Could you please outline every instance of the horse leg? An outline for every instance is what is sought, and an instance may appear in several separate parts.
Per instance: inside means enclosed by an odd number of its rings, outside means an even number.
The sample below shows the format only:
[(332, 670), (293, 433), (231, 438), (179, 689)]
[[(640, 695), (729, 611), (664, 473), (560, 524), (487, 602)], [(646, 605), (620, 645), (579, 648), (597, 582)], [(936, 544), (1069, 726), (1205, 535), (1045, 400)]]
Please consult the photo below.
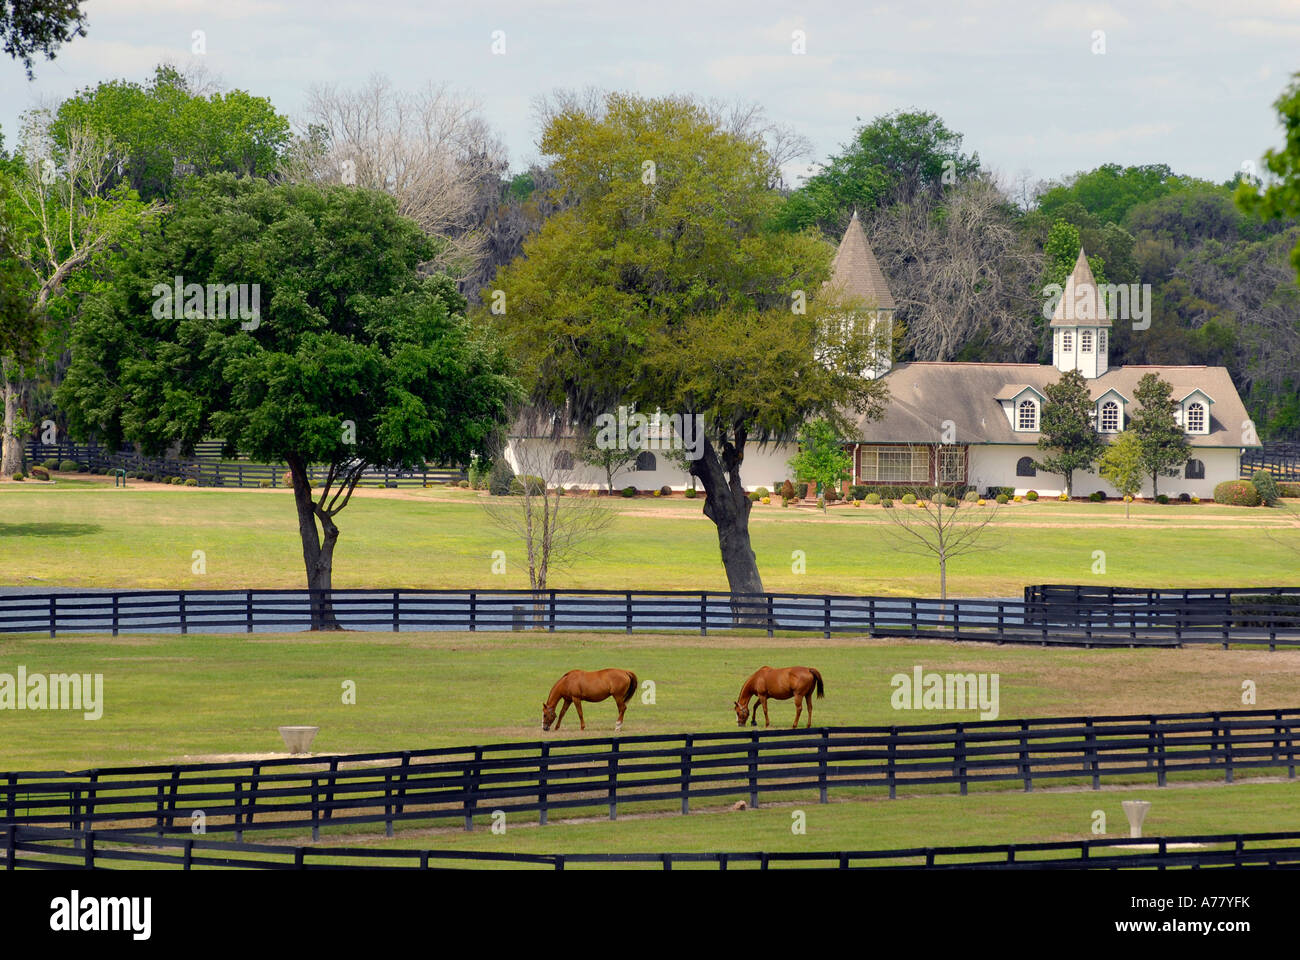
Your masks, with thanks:
[(770, 727), (770, 718), (768, 712), (768, 701), (766, 697), (761, 697), (760, 700), (764, 714), (765, 720), (765, 727)]
[(565, 698), (562, 702), (559, 714), (558, 714), (555, 726), (555, 730), (559, 730), (562, 719), (570, 705), (570, 701)]
[(581, 702), (578, 698), (574, 698), (573, 702), (578, 714), (580, 721), (580, 730), (585, 730), (585, 719), (582, 709)]
[(794, 699), (796, 709), (796, 713), (794, 721), (793, 728), (797, 728), (799, 719), (802, 711), (802, 704), (803, 698), (800, 694), (796, 693)]
[(806, 727), (811, 729), (813, 713), (813, 700), (812, 689), (811, 687), (805, 698), (808, 716)]
[(616, 701), (618, 709), (618, 716), (615, 727), (616, 732), (620, 731), (621, 729), (626, 708), (626, 701), (621, 699)]

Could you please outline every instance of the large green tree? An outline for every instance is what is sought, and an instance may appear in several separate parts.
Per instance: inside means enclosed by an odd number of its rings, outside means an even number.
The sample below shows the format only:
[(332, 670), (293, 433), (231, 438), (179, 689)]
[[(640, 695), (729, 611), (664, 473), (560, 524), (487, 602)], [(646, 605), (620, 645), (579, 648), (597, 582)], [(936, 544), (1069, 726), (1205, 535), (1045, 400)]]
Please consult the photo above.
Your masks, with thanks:
[(729, 131), (710, 110), (686, 98), (643, 99), (614, 93), (595, 107), (569, 104), (549, 117), (540, 144), (573, 206), (553, 215), (497, 278), (496, 313), (484, 312), (510, 342), (535, 403), (565, 412), (584, 428), (622, 403), (667, 414), (702, 418), (703, 434), (688, 470), (704, 488), (704, 512), (716, 525), (723, 564), (733, 593), (762, 592), (762, 582), (748, 534), (749, 501), (741, 475), (750, 444), (792, 440), (805, 420), (821, 416), (847, 430), (846, 414), (878, 415), (886, 392), (882, 382), (864, 379), (877, 338), (867, 325), (827, 323), (827, 314), (848, 308), (818, 297), (833, 250), (819, 237), (766, 230), (779, 198), (773, 190), (774, 164), (759, 138)]
[(1067, 495), (1073, 494), (1072, 476), (1075, 470), (1089, 470), (1101, 454), (1104, 444), (1097, 432), (1094, 420), (1095, 404), (1091, 398), (1087, 382), (1076, 369), (1064, 373), (1058, 381), (1045, 387), (1046, 400), (1041, 415), (1038, 448), (1047, 453), (1034, 464), (1039, 469), (1064, 477)]
[(787, 228), (800, 229), (814, 225), (838, 239), (854, 207), (865, 212), (893, 202), (910, 202), (923, 192), (934, 196), (979, 172), (979, 155), (961, 153), (962, 135), (949, 129), (938, 115), (928, 112), (895, 111), (860, 127), (852, 140), (817, 173), (789, 197), (779, 212), (778, 221)]
[(39, 53), (52, 60), (59, 45), (76, 37), (85, 35), (85, 14), (81, 10), (84, 0), (0, 0), (0, 39), (7, 54), (23, 63), (28, 79), (33, 79), (33, 57)]
[[(91, 300), (74, 335), (74, 361), (57, 395), (77, 434), (94, 431), (109, 442), (133, 441), (154, 454), (179, 441), (183, 451), (213, 434), (256, 459), (289, 465), (309, 589), (329, 590), (338, 531), (335, 521), (367, 466), (414, 467), (426, 461), (464, 463), (500, 429), (518, 388), (505, 372), (504, 355), (475, 336), (462, 314), (465, 303), (445, 277), (422, 278), (417, 271), (431, 244), (414, 222), (398, 216), (392, 199), (378, 192), (299, 185), (273, 185), (224, 174), (198, 181), (122, 264), (113, 287)], [(213, 296), (215, 286), (246, 285), (240, 311)], [(335, 625), (331, 608), (323, 602), (312, 617), (318, 629)], [(315, 463), (326, 466), (323, 485), (312, 487), (307, 469)], [(177, 283), (201, 285), (200, 293), (171, 294)]]
[(1140, 379), (1134, 393), (1138, 407), (1131, 417), (1130, 428), (1138, 438), (1144, 469), (1152, 481), (1152, 497), (1158, 496), (1158, 480), (1160, 476), (1175, 476), (1175, 468), (1186, 462), (1190, 455), (1190, 444), (1175, 418), (1177, 404), (1172, 397), (1172, 386), (1154, 373), (1147, 373)]
[(228, 172), (243, 176), (267, 178), (279, 170), (292, 136), (288, 118), (277, 113), (269, 100), (240, 90), (204, 92), (191, 78), (170, 65), (162, 64), (145, 85), (125, 80), (105, 81), (60, 103), (49, 133), (60, 146), (66, 142), (70, 130), (89, 128), (111, 139), (114, 175), (105, 184), (110, 189), (124, 179), (145, 201), (172, 198), (185, 176)]
[[(1272, 177), (1269, 183), (1260, 184), (1244, 181), (1238, 186), (1235, 199), (1242, 208), (1268, 219), (1300, 216), (1300, 73), (1296, 73), (1291, 84), (1285, 89), (1274, 104), (1285, 132), (1286, 141), (1283, 148), (1266, 150), (1264, 161), (1265, 168)], [(1290, 261), (1300, 279), (1300, 239), (1291, 250)]]

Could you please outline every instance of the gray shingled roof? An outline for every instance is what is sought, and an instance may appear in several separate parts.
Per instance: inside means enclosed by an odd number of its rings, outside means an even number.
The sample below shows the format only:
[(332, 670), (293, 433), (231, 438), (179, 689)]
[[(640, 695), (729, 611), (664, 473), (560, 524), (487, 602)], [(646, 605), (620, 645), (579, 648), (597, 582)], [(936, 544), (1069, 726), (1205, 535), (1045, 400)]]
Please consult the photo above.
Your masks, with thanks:
[[(947, 419), (954, 422), (958, 444), (1036, 444), (1040, 434), (1014, 432), (997, 398), (1008, 385), (1029, 385), (1042, 392), (1063, 375), (1051, 364), (1027, 364), (913, 362), (898, 364), (883, 377), (891, 396), (885, 415), (880, 421), (859, 420), (854, 441), (876, 443), (916, 443), (937, 442)], [(1094, 400), (1113, 388), (1132, 402), (1140, 377), (1151, 372), (1172, 384), (1174, 397), (1183, 397), (1197, 387), (1217, 401), (1210, 406), (1210, 434), (1188, 437), (1191, 446), (1233, 448), (1253, 445), (1243, 442), (1242, 425), (1249, 417), (1225, 367), (1194, 366), (1136, 366), (1115, 367), (1088, 383)], [(1125, 409), (1131, 415), (1134, 406)]]
[(831, 278), (826, 284), (841, 295), (872, 304), (878, 309), (894, 310), (896, 306), (883, 273), (871, 249), (855, 210), (833, 260)]
[(1106, 305), (1099, 291), (1082, 246), (1074, 268), (1066, 281), (1061, 298), (1054, 311), (1050, 326), (1064, 326), (1087, 325), (1108, 327), (1112, 326)]

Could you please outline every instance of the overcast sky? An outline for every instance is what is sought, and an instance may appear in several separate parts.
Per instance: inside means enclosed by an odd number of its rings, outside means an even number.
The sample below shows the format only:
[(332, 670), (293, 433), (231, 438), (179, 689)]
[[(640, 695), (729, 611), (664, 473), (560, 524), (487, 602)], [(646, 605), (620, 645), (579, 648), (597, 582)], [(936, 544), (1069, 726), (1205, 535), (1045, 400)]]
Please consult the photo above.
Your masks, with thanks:
[[(1221, 181), (1283, 139), (1272, 104), (1300, 64), (1300, 0), (1141, 0), (1124, 3), (978, 2), (840, 3), (584, 2), (497, 2), (418, 0), (89, 0), (87, 35), (63, 46), (53, 62), (39, 61), (31, 84), (16, 61), (0, 61), (0, 120), (7, 148), (14, 145), (17, 116), (36, 102), (57, 102), (81, 87), (114, 77), (145, 81), (157, 61), (200, 62), (227, 86), (270, 98), (278, 110), (296, 119), (312, 84), (352, 85), (379, 71), (403, 88), (444, 81), (473, 93), (507, 146), (514, 170), (537, 157), (531, 99), (554, 88), (595, 86), (653, 95), (675, 92), (759, 101), (773, 119), (792, 125), (815, 145), (811, 161), (820, 161), (850, 138), (860, 122), (899, 108), (934, 110), (1001, 178), (1054, 178), (1104, 163), (1168, 163), (1178, 172)], [(195, 30), (204, 31), (206, 54), (191, 53)], [(504, 54), (493, 54), (493, 32), (504, 33)], [(806, 53), (792, 52), (802, 30)]]

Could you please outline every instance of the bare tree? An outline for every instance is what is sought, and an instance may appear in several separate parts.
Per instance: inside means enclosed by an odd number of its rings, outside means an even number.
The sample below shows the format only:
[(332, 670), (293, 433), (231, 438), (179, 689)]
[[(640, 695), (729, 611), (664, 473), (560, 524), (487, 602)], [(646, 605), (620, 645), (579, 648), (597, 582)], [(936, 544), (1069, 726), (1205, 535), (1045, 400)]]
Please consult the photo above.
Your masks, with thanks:
[(430, 84), (415, 93), (397, 91), (384, 76), (374, 75), (359, 89), (343, 90), (331, 85), (314, 87), (309, 91), (305, 125), (295, 146), (291, 178), (347, 184), (384, 191), (395, 197), (400, 213), (417, 221), (428, 235), (441, 241), (441, 249), (428, 266), (461, 280), (475, 270), (485, 245), (476, 213), (480, 212), (479, 198), (485, 182), (497, 182), (506, 169), (505, 150), (481, 114), (478, 102), (443, 85)]
[(546, 590), (550, 574), (592, 554), (590, 550), (613, 521), (615, 514), (608, 502), (588, 495), (574, 487), (578, 460), (569, 449), (559, 448), (546, 440), (515, 439), (513, 451), (519, 469), (510, 496), (490, 498), (484, 505), (485, 512), (494, 524), (523, 543), (528, 563), (530, 589), (536, 592)]
[(905, 330), (905, 344), (919, 360), (951, 361), (968, 345), (982, 343), (1002, 348), (1006, 360), (1022, 360), (1026, 344), (1035, 344), (1034, 319), (1042, 308), (1036, 285), (1041, 271), (1041, 254), (1016, 230), (1012, 203), (989, 178), (972, 178), (949, 190), (940, 201), (925, 195), (884, 208), (870, 225), (871, 242), (898, 301), (896, 319)]
[[(996, 544), (980, 543), (983, 534), (999, 513), (999, 506), (994, 498), (982, 506), (964, 502), (960, 496), (962, 483), (941, 480), (938, 484), (909, 485), (917, 504), (905, 504), (897, 500), (892, 508), (884, 511), (887, 520), (886, 531), (905, 551), (935, 558), (939, 565), (941, 601), (946, 601), (946, 582), (948, 561), (978, 550), (996, 549)], [(945, 446), (937, 444), (908, 445), (909, 453), (913, 459), (921, 452), (941, 471), (940, 456)]]

